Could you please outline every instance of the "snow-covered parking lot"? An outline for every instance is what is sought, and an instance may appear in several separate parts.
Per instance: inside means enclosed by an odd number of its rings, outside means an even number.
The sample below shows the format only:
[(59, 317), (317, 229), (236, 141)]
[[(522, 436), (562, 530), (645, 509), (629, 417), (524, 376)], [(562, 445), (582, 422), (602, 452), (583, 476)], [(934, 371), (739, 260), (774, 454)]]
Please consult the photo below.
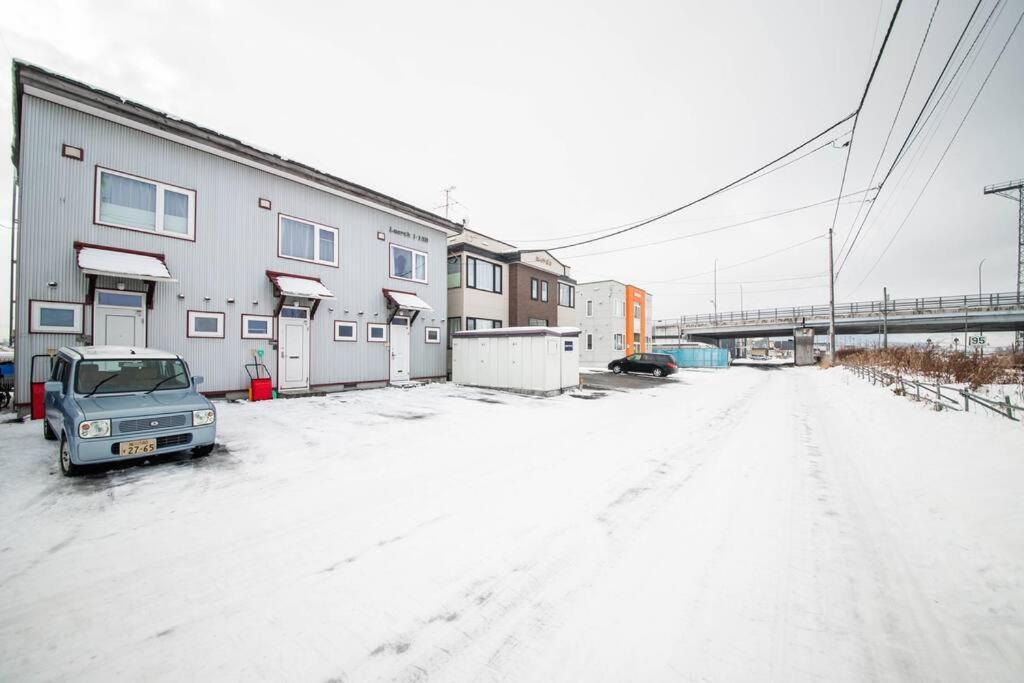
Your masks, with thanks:
[(1024, 426), (994, 417), (934, 412), (839, 370), (737, 368), (683, 373), (651, 389), (610, 393), (594, 401), (571, 396), (537, 399), (440, 384), (263, 403), (219, 405), (220, 450), (209, 457), (112, 470), (71, 481), (60, 477), (52, 444), (42, 440), (40, 423), (0, 424), (0, 680), (440, 680), (579, 681), (746, 680), (1022, 680), (1024, 667)]

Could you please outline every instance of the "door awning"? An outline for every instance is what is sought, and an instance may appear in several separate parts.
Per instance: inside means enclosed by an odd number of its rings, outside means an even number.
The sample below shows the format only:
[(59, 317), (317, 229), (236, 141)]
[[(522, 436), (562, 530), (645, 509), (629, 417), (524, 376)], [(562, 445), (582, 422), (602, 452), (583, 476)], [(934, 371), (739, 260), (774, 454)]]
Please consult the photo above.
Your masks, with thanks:
[(325, 299), (335, 299), (334, 295), (318, 278), (307, 276), (294, 275), (272, 271), (267, 271), (267, 276), (273, 284), (277, 295), (282, 296), (320, 300)]
[(431, 311), (434, 309), (423, 300), (413, 293), (397, 290), (383, 289), (383, 293), (385, 297), (395, 308), (413, 311)]
[(170, 274), (162, 254), (120, 249), (76, 242), (74, 246), (77, 253), (77, 263), (84, 274), (93, 276), (97, 275), (151, 281), (178, 282)]

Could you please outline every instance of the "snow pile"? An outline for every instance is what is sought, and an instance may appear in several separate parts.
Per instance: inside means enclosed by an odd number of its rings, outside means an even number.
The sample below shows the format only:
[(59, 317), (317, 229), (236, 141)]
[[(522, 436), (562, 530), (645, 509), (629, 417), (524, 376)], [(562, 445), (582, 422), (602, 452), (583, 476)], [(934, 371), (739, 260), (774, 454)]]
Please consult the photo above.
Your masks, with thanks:
[(320, 299), (330, 299), (334, 298), (333, 293), (324, 285), (318, 280), (282, 275), (273, 278), (282, 295), (296, 297)]

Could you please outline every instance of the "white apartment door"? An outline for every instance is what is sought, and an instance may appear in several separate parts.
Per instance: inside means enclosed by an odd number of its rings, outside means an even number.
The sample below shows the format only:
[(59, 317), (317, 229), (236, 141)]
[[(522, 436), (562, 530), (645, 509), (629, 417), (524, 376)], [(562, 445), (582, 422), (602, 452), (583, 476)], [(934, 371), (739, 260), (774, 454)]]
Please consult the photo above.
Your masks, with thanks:
[(309, 308), (296, 306), (286, 306), (281, 309), (278, 319), (278, 351), (279, 355), (278, 372), (278, 388), (283, 391), (309, 389)]
[(146, 347), (146, 293), (111, 290), (96, 290), (93, 311), (93, 344), (98, 345), (131, 346)]
[(408, 317), (396, 316), (391, 321), (389, 333), (391, 354), (390, 367), (390, 382), (401, 382), (410, 380), (410, 332), (411, 322)]

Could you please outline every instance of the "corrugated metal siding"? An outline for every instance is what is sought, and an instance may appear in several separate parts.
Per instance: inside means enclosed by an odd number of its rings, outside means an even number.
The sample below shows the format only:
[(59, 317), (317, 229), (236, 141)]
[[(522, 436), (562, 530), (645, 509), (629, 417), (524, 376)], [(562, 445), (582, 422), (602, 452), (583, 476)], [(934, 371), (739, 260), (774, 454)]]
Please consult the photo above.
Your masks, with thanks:
[(687, 347), (681, 348), (661, 347), (655, 347), (653, 352), (670, 355), (674, 358), (679, 367), (688, 368), (698, 368), (702, 367), (715, 368), (729, 368), (729, 349), (709, 348), (697, 348)]
[[(182, 354), (195, 373), (205, 376), (204, 391), (226, 391), (244, 388), (248, 382), (243, 368), (255, 348), (264, 348), (271, 372), (276, 377), (275, 354), (268, 341), (240, 339), (241, 313), (273, 315), (277, 303), (265, 273), (267, 269), (318, 277), (338, 298), (322, 303), (310, 328), (310, 383), (315, 385), (387, 379), (389, 372), (389, 350), (385, 345), (366, 343), (366, 323), (387, 321), (387, 307), (381, 291), (385, 287), (415, 292), (435, 309), (419, 315), (411, 333), (411, 376), (430, 377), (445, 375), (446, 241), (444, 233), (337, 196), (27, 95), (23, 100), (20, 167), (21, 199), (17, 322), (18, 402), (28, 401), (28, 356), (79, 341), (70, 335), (29, 334), (28, 305), (30, 298), (84, 302), (88, 283), (77, 267), (72, 246), (75, 240), (111, 246), (163, 253), (176, 283), (157, 283), (154, 307), (148, 317), (148, 345)], [(197, 190), (196, 242), (93, 224), (94, 176), (97, 165)], [(334, 268), (277, 257), (277, 217), (280, 212), (339, 228), (340, 268)], [(429, 285), (389, 278), (389, 242), (401, 243), (428, 253)], [(187, 310), (224, 311), (226, 339), (187, 339), (186, 316)], [(359, 343), (333, 342), (334, 319), (359, 322)], [(60, 157), (62, 142), (84, 148), (84, 163)], [(441, 327), (442, 344), (424, 344), (424, 326)], [(391, 233), (390, 228), (429, 238), (424, 242)], [(273, 211), (257, 208), (260, 196), (272, 200)], [(91, 311), (86, 310), (85, 331), (91, 331)], [(383, 231), (388, 239), (380, 242), (376, 232)]]

